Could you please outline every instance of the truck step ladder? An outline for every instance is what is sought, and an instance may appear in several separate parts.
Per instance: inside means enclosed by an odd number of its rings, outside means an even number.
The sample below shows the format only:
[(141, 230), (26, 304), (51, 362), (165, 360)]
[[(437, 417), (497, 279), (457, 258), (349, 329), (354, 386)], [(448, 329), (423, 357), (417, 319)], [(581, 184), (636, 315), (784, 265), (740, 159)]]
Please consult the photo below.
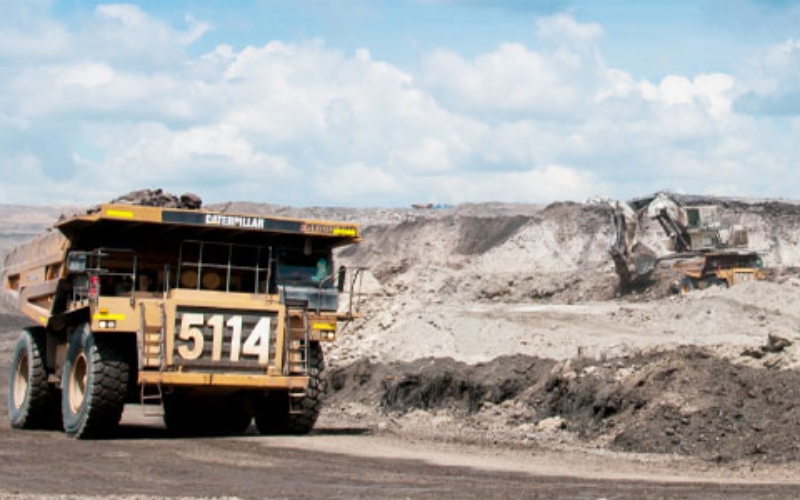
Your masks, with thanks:
[[(159, 371), (163, 371), (165, 364), (165, 333), (166, 315), (164, 304), (160, 303), (160, 324), (156, 326), (147, 323), (146, 307), (143, 301), (140, 305), (140, 330), (137, 335), (140, 352), (139, 359), (139, 371), (151, 367), (157, 366)], [(140, 392), (140, 403), (144, 416), (164, 416), (163, 401), (163, 392), (160, 382), (148, 384), (143, 381)]]
[[(287, 334), (285, 342), (285, 374), (292, 375), (300, 375), (308, 373), (310, 334), (310, 329), (307, 308), (307, 301), (284, 300), (287, 307), (286, 322), (286, 330)], [(300, 321), (292, 321), (299, 317)]]
[[(284, 373), (288, 375), (303, 375), (308, 374), (309, 368), (310, 344), (310, 327), (308, 315), (308, 300), (284, 299), (286, 307), (286, 334), (284, 351), (285, 355)], [(298, 388), (288, 391), (289, 414), (302, 414), (306, 413), (304, 406), (307, 396), (306, 388)]]
[(288, 392), (289, 402), (289, 414), (302, 414), (306, 412), (304, 408), (303, 409), (303, 404), (307, 396), (307, 392), (303, 389), (295, 389)]
[(159, 383), (151, 384), (141, 383), (140, 403), (145, 416), (164, 416), (163, 399), (163, 393), (160, 382)]

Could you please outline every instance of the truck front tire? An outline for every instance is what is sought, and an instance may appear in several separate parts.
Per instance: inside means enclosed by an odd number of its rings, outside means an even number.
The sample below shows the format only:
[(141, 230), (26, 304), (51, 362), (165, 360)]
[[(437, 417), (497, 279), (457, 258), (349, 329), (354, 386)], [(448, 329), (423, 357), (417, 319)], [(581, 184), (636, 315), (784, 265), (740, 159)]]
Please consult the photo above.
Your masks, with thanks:
[(62, 410), (64, 430), (69, 435), (81, 439), (101, 437), (106, 435), (116, 428), (121, 418), (127, 391), (130, 366), (124, 351), (109, 338), (94, 335), (87, 323), (78, 328), (69, 342), (62, 378)]
[(313, 429), (321, 409), (321, 398), (323, 386), (321, 374), (324, 368), (324, 359), (322, 349), (318, 342), (312, 342), (309, 347), (308, 373), (309, 383), (304, 395), (296, 397), (284, 391), (269, 393), (256, 399), (254, 405), (255, 423), (260, 434), (268, 435), (281, 434), (307, 434)]
[(28, 429), (52, 429), (57, 428), (59, 421), (58, 393), (56, 389), (48, 383), (48, 374), (46, 370), (46, 331), (37, 329), (23, 331), (16, 344), (11, 358), (11, 370), (9, 382), (8, 410), (10, 423), (13, 428)]

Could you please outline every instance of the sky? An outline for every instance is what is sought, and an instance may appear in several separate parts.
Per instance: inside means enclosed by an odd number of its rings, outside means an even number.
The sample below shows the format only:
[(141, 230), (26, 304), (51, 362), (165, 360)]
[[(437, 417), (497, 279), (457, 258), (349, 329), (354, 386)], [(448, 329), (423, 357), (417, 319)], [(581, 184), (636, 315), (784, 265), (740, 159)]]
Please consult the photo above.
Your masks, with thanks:
[(194, 192), (206, 202), (245, 201), (301, 206), (400, 207), (415, 203), (548, 202), (605, 198), (626, 199), (663, 190), (695, 194), (800, 200), (800, 0), (218, 0), (148, 0), (124, 4), (83, 0), (0, 0), (0, 204), (95, 204), (137, 189), (160, 188), (175, 194)]

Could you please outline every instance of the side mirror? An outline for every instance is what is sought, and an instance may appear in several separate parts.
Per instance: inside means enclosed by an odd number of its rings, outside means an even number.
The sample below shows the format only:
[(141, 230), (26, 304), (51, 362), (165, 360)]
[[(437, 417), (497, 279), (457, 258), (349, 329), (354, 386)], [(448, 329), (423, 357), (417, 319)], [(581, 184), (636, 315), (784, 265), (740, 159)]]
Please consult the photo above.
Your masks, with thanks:
[(67, 260), (67, 268), (68, 272), (73, 273), (78, 273), (86, 271), (87, 259), (87, 255), (84, 253), (69, 253)]
[(344, 291), (345, 285), (346, 274), (346, 270), (345, 266), (340, 266), (338, 270), (337, 281), (337, 288), (340, 294)]

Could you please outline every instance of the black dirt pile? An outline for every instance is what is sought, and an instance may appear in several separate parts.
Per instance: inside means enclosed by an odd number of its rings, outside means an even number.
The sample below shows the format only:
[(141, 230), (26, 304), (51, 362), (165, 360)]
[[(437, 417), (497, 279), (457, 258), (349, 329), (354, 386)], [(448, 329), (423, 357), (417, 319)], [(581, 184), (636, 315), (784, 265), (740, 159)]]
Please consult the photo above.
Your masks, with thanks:
[(447, 358), (426, 358), (407, 363), (372, 363), (365, 359), (340, 369), (332, 370), (328, 376), (329, 401), (338, 403), (353, 401), (380, 406), (384, 411), (404, 413), (416, 409), (430, 410), (437, 409), (449, 409), (461, 415), (473, 413), (479, 410), (485, 402), (498, 404), (504, 401), (518, 397), (529, 388), (531, 381), (545, 379), (556, 361), (517, 355), (500, 357), (487, 363), (470, 365)]
[(387, 415), (408, 413), (415, 410), (449, 411), (463, 422), (463, 417), (478, 414), (487, 402), (496, 405), (509, 402), (529, 408), (530, 420), (507, 425), (535, 424), (550, 417), (562, 417), (566, 422), (566, 430), (588, 442), (606, 444), (609, 448), (620, 451), (685, 455), (720, 462), (736, 461), (795, 462), (800, 458), (800, 371), (758, 369), (736, 364), (713, 356), (701, 348), (687, 347), (676, 350), (609, 360), (574, 360), (564, 363), (523, 356), (505, 357), (477, 365), (469, 365), (448, 359), (423, 359), (408, 363), (377, 364), (364, 360), (330, 372), (327, 398), (332, 406), (354, 401), (377, 407)]

